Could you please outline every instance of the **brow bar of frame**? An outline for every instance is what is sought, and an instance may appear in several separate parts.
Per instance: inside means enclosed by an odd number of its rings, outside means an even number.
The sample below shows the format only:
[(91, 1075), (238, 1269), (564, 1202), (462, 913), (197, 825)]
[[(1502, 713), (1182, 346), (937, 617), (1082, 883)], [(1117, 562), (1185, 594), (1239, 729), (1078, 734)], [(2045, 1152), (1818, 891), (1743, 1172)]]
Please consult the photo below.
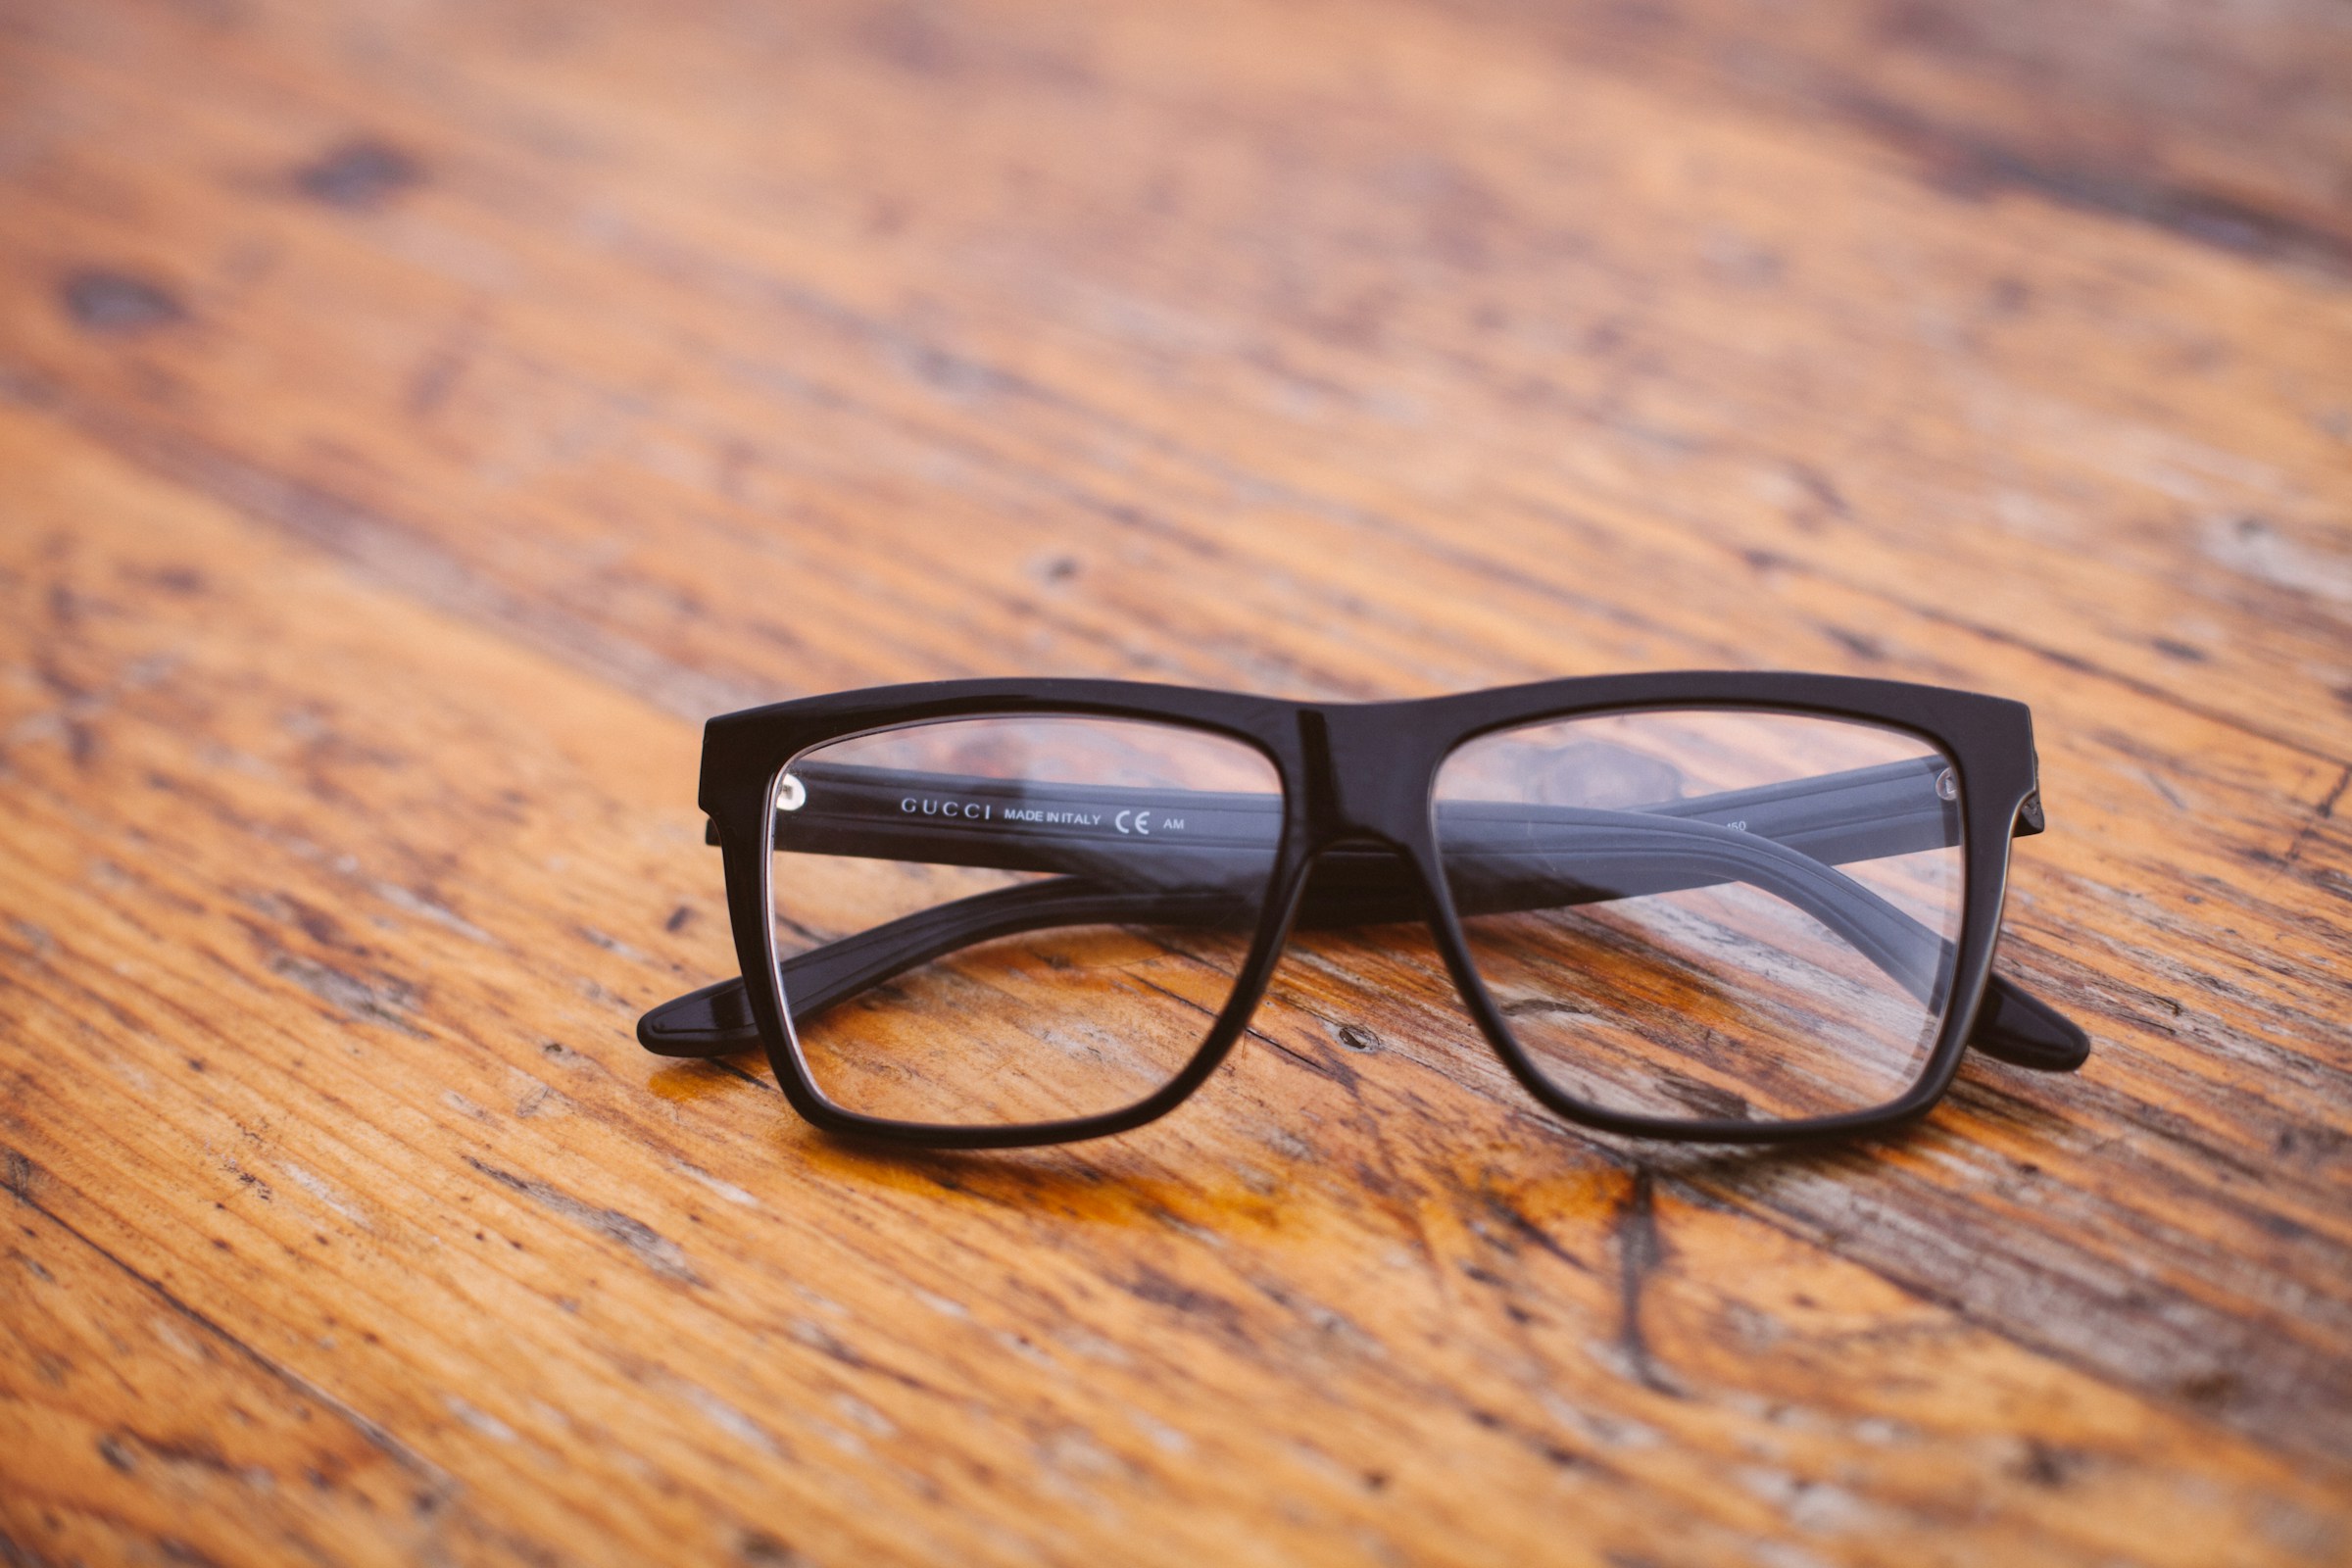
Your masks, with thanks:
[[(1104, 923), (1202, 926), (1247, 919), (1281, 808), (1271, 796), (1065, 786), (820, 765), (797, 771), (808, 794), (798, 811), (778, 812), (777, 847), (794, 851), (1075, 873), (943, 904), (783, 960), (785, 990), (797, 1020), (923, 963), (983, 941), (1051, 927)], [(1466, 915), (1558, 906), (1741, 881), (1767, 890), (1813, 915), (1923, 1001), (1936, 1006), (1952, 952), (1940, 938), (1825, 861), (1891, 856), (1949, 843), (1948, 807), (1935, 794), (1941, 763), (1932, 758), (1620, 812), (1487, 802), (1440, 805), (1457, 907)], [(1393, 856), (1339, 850), (1320, 859), (1298, 917), (1307, 927), (1410, 919), (1419, 916), (1418, 889)], [(2087, 1040), (2059, 1014), (1995, 976), (1971, 1043), (1999, 1058), (2045, 1070), (2072, 1070), (2087, 1054)], [(648, 1050), (671, 1055), (714, 1055), (758, 1045), (738, 980), (707, 988), (649, 1012), (638, 1031)]]
[[(1187, 847), (1270, 845), (1280, 829), (1283, 804), (1275, 794), (1075, 785), (827, 764), (802, 764), (791, 771), (807, 793), (803, 806), (776, 811), (776, 849), (1006, 869), (1062, 869), (1058, 854), (1079, 846), (1117, 846), (1120, 856)], [(1936, 794), (1941, 760), (1927, 758), (1626, 808), (1634, 813), (1720, 822), (1831, 861), (1869, 858), (1943, 846), (1953, 807)], [(1511, 820), (1544, 808), (1514, 804), (1447, 801), (1437, 808), (1443, 823), (1481, 816)], [(2019, 820), (2019, 836), (2040, 831), (2038, 814)]]

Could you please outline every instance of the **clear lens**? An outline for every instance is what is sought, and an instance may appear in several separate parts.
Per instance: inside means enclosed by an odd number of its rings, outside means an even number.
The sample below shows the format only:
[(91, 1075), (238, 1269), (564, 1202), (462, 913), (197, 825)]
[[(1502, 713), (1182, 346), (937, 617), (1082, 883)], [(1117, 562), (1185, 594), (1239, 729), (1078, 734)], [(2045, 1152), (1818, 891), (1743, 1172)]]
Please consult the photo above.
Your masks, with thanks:
[(1900, 1098), (1922, 1075), (1946, 1010), (1965, 892), (1959, 792), (1952, 760), (1921, 737), (1874, 725), (1780, 712), (1679, 710), (1585, 717), (1501, 731), (1465, 744), (1446, 760), (1437, 784), (1436, 825), (1448, 880), (1478, 972), (1528, 1057), (1564, 1094), (1611, 1111), (1682, 1120), (1805, 1118), (1879, 1107)]
[(776, 780), (771, 897), (783, 990), (803, 1059), (823, 1096), (844, 1110), (947, 1127), (1024, 1125), (1109, 1113), (1136, 1103), (1172, 1080), (1197, 1051), (1229, 995), (1262, 908), (1283, 820), (1279, 779), (1268, 760), (1245, 745), (1201, 732), (1152, 723), (1067, 717), (983, 717), (898, 728), (829, 744), (799, 756)]

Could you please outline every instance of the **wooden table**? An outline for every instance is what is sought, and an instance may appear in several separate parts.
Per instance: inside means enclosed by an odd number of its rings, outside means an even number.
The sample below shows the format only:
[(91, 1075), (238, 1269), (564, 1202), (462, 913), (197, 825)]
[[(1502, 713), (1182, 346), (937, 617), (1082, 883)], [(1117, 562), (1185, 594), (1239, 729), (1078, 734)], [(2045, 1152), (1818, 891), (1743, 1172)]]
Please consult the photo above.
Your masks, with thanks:
[[(1350, 4), (347, 5), (21, 0), (0, 13), (0, 1562), (2347, 1563), (2352, 1529), (2352, 29), (2329, 0), (2231, 12), (2108, 0)], [(1476, 1038), (1396, 934), (1303, 937), (1238, 1055), (1180, 1114), (1129, 1138), (1024, 1154), (899, 1159), (814, 1135), (757, 1062), (664, 1064), (632, 1042), (636, 1012), (733, 964), (693, 787), (702, 717), (791, 694), (960, 673), (1118, 673), (1344, 699), (1674, 665), (1842, 669), (2001, 691), (2034, 706), (2052, 831), (2019, 845), (2002, 965), (2088, 1025), (2096, 1054), (2075, 1079), (1972, 1061), (1945, 1106), (1905, 1135), (1805, 1155), (1690, 1154), (1582, 1136), (1451, 1066)]]

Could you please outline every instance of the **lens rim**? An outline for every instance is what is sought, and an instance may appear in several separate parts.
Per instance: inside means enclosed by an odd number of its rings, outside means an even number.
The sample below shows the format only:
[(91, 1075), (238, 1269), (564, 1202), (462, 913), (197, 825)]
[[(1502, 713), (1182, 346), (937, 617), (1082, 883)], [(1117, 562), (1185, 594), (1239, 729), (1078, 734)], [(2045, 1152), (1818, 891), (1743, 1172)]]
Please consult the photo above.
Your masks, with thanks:
[[(1026, 1122), (978, 1123), (933, 1122), (884, 1116), (852, 1108), (826, 1091), (816, 1069), (809, 1063), (783, 991), (782, 955), (775, 950), (775, 854), (768, 855), (762, 873), (762, 896), (770, 912), (767, 967), (793, 1063), (811, 1094), (833, 1114), (857, 1122), (862, 1131), (918, 1131), (938, 1136), (988, 1132), (1018, 1135), (1019, 1145), (1055, 1141), (1068, 1129), (1127, 1119), (1139, 1106), (1152, 1104), (1200, 1066), (1200, 1056), (1232, 1000), (1230, 995), (1173, 1079), (1138, 1101), (1084, 1116)], [(1137, 724), (1189, 731), (1239, 746), (1266, 763), (1288, 818), (1287, 797), (1282, 795), (1281, 767), (1261, 747), (1247, 739), (1173, 720), (1089, 713), (979, 712), (876, 725), (808, 745), (778, 765), (769, 787), (768, 810), (772, 818), (776, 797), (792, 767), (815, 754), (863, 737), (928, 727), (1004, 719)], [(1262, 920), (1281, 859), (1280, 837), (1267, 862), (1267, 881), (1257, 897), (1256, 911)], [(1211, 1061), (1200, 1076), (1215, 1068)]]
[[(2024, 704), (1984, 694), (1861, 677), (1779, 672), (1699, 670), (1580, 677), (1399, 703), (1324, 704), (1130, 681), (1005, 678), (934, 682), (815, 696), (719, 716), (707, 724), (699, 798), (723, 856), (730, 916), (749, 1007), (784, 1095), (803, 1117), (828, 1131), (927, 1148), (1019, 1147), (1102, 1136), (1138, 1127), (1179, 1104), (1224, 1059), (1264, 992), (1315, 857), (1337, 843), (1373, 843), (1401, 855), (1418, 881), (1426, 918), (1467, 1010), (1522, 1087), (1554, 1113), (1583, 1126), (1667, 1142), (1800, 1145), (1891, 1128), (1929, 1109), (1950, 1086), (1983, 1001), (2005, 897), (2012, 835), (2042, 830), (2031, 713)], [(1905, 1098), (1874, 1110), (1781, 1122), (1665, 1120), (1601, 1110), (1564, 1098), (1532, 1069), (1475, 971), (1436, 847), (1432, 788), (1438, 764), (1460, 744), (1492, 730), (1610, 710), (1752, 707), (1858, 718), (1920, 733), (1954, 760), (1966, 831), (1962, 933), (1953, 972), (1954, 999), (1926, 1072)], [(785, 1048), (764, 874), (772, 832), (768, 792), (787, 759), (821, 740), (931, 718), (1046, 713), (1140, 718), (1190, 725), (1250, 743), (1274, 761), (1285, 792), (1283, 836), (1251, 952), (1200, 1053), (1162, 1092), (1119, 1113), (1024, 1128), (944, 1128), (857, 1117), (822, 1102)]]
[[(1597, 709), (1486, 728), (1458, 740), (1440, 760), (1430, 791), (1430, 829), (1439, 846), (1441, 873), (1449, 902), (1453, 893), (1450, 877), (1444, 876), (1444, 845), (1436, 827), (1445, 768), (1466, 750), (1493, 738), (1550, 724), (1662, 713), (1722, 713), (1761, 717), (1789, 717), (1846, 724), (1909, 737), (1930, 747), (1954, 774), (1961, 839), (1957, 845), (1962, 880), (1958, 930), (1951, 939), (1956, 949), (1967, 929), (1969, 881), (1967, 790), (1959, 774), (1960, 759), (1941, 742), (1922, 729), (1856, 714), (1835, 714), (1771, 705), (1684, 703)], [(1932, 1070), (1948, 1013), (1960, 1004), (1957, 962), (1941, 1012), (1910, 1077), (1895, 1094), (1852, 1109), (1804, 1117), (1728, 1118), (1650, 1116), (1619, 1110), (1561, 1088), (1538, 1062), (1535, 1054), (1488, 989), (1469, 929), (1456, 914), (1455, 921), (1479, 994), (1509, 1045), (1504, 1056), (1523, 1080), (1532, 1072), (1560, 1102), (1576, 1106), (1579, 1120), (1631, 1118), (1652, 1123), (1719, 1129), (1728, 1124), (1801, 1129), (1860, 1115), (1875, 1115), (1903, 1102)]]
[[(827, 1132), (887, 1143), (948, 1150), (1034, 1147), (1112, 1135), (1151, 1122), (1182, 1102), (1221, 1064), (1262, 995), (1287, 921), (1283, 869), (1298, 859), (1298, 821), (1287, 760), (1266, 742), (1273, 701), (1246, 701), (1238, 713), (1221, 703), (1193, 706), (1155, 702), (1152, 696), (1178, 691), (1130, 683), (1066, 682), (1079, 687), (1125, 687), (1145, 695), (1122, 703), (1116, 694), (1074, 692), (1058, 701), (1041, 691), (1065, 682), (941, 682), (813, 698), (712, 719), (706, 729), (702, 802), (720, 839), (731, 917), (749, 1004), (779, 1086), (798, 1113)], [(803, 1059), (782, 995), (772, 900), (773, 855), (764, 841), (773, 819), (773, 790), (793, 760), (815, 748), (863, 735), (944, 721), (992, 717), (1125, 719), (1184, 728), (1240, 743), (1266, 760), (1282, 790), (1283, 822), (1243, 970), (1194, 1054), (1171, 1080), (1142, 1100), (1110, 1111), (1046, 1122), (968, 1124), (911, 1121), (852, 1110), (827, 1098)]]

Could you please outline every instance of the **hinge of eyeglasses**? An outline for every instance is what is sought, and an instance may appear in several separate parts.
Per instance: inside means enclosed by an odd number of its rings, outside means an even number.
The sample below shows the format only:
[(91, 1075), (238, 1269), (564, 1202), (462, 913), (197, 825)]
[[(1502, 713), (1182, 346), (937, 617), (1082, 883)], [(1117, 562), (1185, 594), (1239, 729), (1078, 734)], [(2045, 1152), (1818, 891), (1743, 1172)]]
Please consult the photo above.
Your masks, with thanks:
[[(808, 796), (806, 787), (798, 777), (786, 772), (780, 779), (775, 796), (775, 808), (780, 814), (799, 810), (807, 802)], [(715, 820), (706, 817), (705, 843), (715, 848), (721, 841)]]

